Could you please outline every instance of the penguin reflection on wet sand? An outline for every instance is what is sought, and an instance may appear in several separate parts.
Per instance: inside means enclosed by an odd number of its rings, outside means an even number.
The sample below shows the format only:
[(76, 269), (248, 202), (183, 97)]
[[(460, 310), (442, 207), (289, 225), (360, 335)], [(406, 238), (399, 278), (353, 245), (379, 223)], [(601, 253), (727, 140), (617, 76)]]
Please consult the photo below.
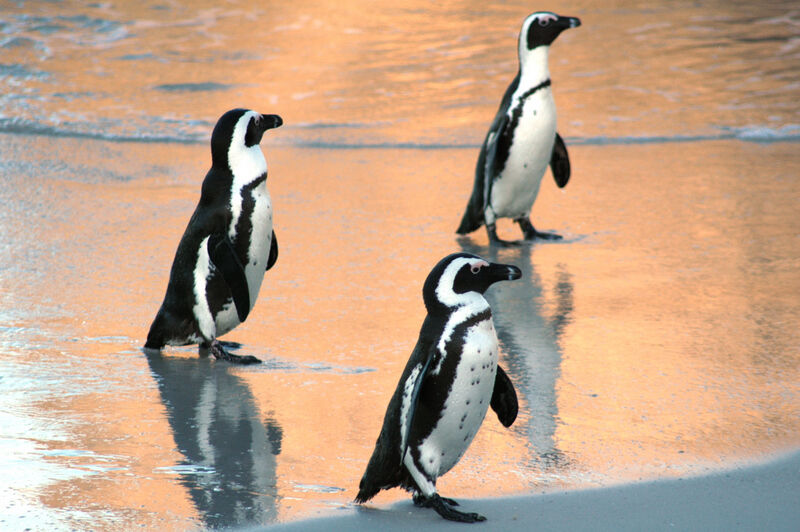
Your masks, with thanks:
[(217, 122), (211, 137), (212, 165), (203, 182), (200, 200), (179, 243), (172, 266), (165, 297), (149, 331), (145, 348), (159, 350), (165, 345), (199, 344), (217, 358), (244, 364), (261, 362), (253, 356), (243, 357), (229, 353), (217, 339), (246, 320), (256, 301), (265, 272), (275, 264), (278, 254), (278, 244), (273, 229), (271, 200), (266, 186), (267, 164), (259, 144), (266, 130), (282, 126), (282, 119), (276, 115), (264, 115), (246, 109), (235, 109), (225, 113)]
[(461, 458), (479, 429), (490, 405), (504, 426), (509, 427), (516, 418), (518, 410), (517, 396), (510, 379), (498, 364), (498, 341), (489, 304), (482, 294), (495, 282), (520, 278), (520, 270), (515, 266), (490, 263), (472, 253), (456, 253), (443, 258), (429, 274), (423, 286), (423, 298), (428, 313), (423, 323), (418, 340), (388, 406), (376, 446), (361, 481), (355, 501), (363, 504), (382, 490), (400, 486), (412, 493), (415, 505), (432, 508), (446, 519), (465, 522), (483, 521), (486, 517), (457, 510), (455, 501), (440, 497), (436, 490), (436, 480), (451, 469)]
[(214, 364), (208, 358), (167, 356), (152, 350), (145, 353), (150, 370), (158, 389), (165, 416), (171, 430), (175, 448), (181, 455), (174, 465), (165, 464), (158, 470), (176, 473), (203, 523), (203, 529), (216, 530), (276, 521), (280, 498), (277, 482), (278, 472), (277, 464), (283, 445), (283, 429), (272, 412), (261, 410), (248, 383), (225, 365)]
[(547, 12), (537, 12), (528, 16), (523, 23), (518, 41), (519, 69), (516, 77), (507, 89), (481, 148), (476, 168), (474, 187), (457, 233), (468, 234), (485, 224), (490, 242), (503, 245), (516, 244), (502, 240), (497, 236), (496, 223), (497, 218), (511, 218), (520, 226), (525, 240), (546, 239), (561, 239), (560, 235), (537, 231), (530, 220), (530, 213), (538, 194), (542, 178), (549, 164), (558, 188), (563, 188), (569, 180), (571, 171), (566, 145), (556, 129), (556, 114), (548, 65), (549, 47), (563, 30), (580, 26), (579, 18), (561, 16)]

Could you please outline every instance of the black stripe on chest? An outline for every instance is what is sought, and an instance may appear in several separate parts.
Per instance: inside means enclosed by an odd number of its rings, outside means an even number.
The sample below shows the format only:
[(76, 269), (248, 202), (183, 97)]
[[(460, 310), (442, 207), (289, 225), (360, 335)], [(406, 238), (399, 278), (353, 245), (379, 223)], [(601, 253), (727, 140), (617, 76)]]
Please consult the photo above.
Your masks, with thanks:
[[(268, 178), (265, 172), (262, 176), (244, 186), (238, 191), (233, 191), (234, 194), (239, 193), (242, 201), (240, 214), (235, 227), (235, 235), (231, 242), (243, 268), (247, 266), (249, 259), (249, 251), (253, 228), (253, 222), (252, 218), (255, 207), (255, 200), (252, 193), (255, 188)], [(206, 290), (206, 295), (210, 311), (215, 318), (222, 311), (224, 307), (232, 302), (232, 298), (229, 288), (218, 271), (214, 271), (207, 281)]]
[(246, 266), (250, 258), (249, 252), (253, 229), (253, 214), (255, 207), (255, 200), (253, 196), (253, 192), (258, 186), (266, 181), (267, 177), (267, 173), (263, 173), (260, 177), (241, 188), (240, 192), (242, 200), (240, 216), (235, 227), (235, 235), (233, 243), (235, 249), (243, 267)]
[(522, 115), (525, 100), (535, 93), (551, 85), (550, 78), (533, 87), (524, 92), (519, 98), (517, 105), (513, 108), (508, 124), (501, 133), (496, 141), (497, 145), (493, 168), (493, 176), (496, 177), (504, 170), (505, 164), (508, 159), (512, 144), (514, 135)]
[[(455, 378), (457, 367), (461, 359), (466, 334), (473, 327), (487, 320), (491, 320), (491, 309), (487, 309), (473, 316), (456, 326), (444, 347), (445, 356), (438, 374), (434, 375), (430, 373), (427, 375), (420, 391), (420, 398), (413, 428), (409, 440), (412, 444), (416, 444), (428, 437), (439, 420), (442, 416), (445, 403), (452, 389)], [(436, 347), (436, 351), (430, 367), (437, 367), (442, 355)]]
[(536, 92), (551, 85), (551, 81), (552, 80), (548, 79), (533, 87), (522, 94), (519, 98), (520, 101), (523, 101), (530, 96)]

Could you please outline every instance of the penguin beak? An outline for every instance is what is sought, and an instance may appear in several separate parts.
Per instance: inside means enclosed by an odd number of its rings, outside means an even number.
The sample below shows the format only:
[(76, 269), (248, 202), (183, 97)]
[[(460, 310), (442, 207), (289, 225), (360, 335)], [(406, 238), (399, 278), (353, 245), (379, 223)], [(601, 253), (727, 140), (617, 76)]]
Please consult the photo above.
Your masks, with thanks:
[(491, 284), (499, 281), (514, 280), (521, 278), (522, 272), (517, 266), (494, 263), (490, 263), (488, 271), (488, 276)]
[(283, 124), (282, 118), (278, 115), (261, 115), (259, 120), (257, 121), (257, 125), (261, 127), (263, 131), (279, 127)]
[(559, 21), (566, 29), (580, 27), (581, 23), (580, 19), (576, 17), (569, 17), (563, 16), (565, 17), (559, 17)]

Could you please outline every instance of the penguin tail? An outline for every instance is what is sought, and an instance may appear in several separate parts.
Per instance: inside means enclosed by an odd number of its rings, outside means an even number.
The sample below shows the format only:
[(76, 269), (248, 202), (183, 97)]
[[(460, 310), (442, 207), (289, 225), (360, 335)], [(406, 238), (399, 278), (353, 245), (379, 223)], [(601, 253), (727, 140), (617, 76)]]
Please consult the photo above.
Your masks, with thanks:
[(464, 235), (472, 232), (480, 228), (484, 223), (484, 183), (486, 152), (485, 145), (481, 149), (476, 166), (474, 184), (473, 189), (460, 224), (455, 233)]
[(372, 498), (378, 493), (379, 489), (372, 489), (372, 487), (366, 487), (363, 477), (362, 479), (359, 491), (354, 500), (357, 504), (362, 504), (366, 502)]
[[(389, 489), (400, 485), (402, 468), (396, 448), (385, 444), (385, 435), (382, 431), (359, 485), (359, 490), (354, 500), (358, 503), (363, 503), (369, 500), (382, 490)], [(394, 453), (389, 449), (395, 448)]]
[(160, 350), (166, 344), (161, 337), (154, 332), (152, 328), (151, 328), (144, 346), (145, 349)]
[(359, 490), (354, 500), (358, 504), (364, 503), (373, 498), (377, 493), (383, 489), (385, 484), (380, 477), (382, 476), (382, 470), (376, 465), (379, 460), (373, 455), (361, 480), (359, 486)]
[(163, 343), (148, 338), (144, 345), (144, 349), (156, 350), (160, 351), (163, 346)]
[(464, 235), (472, 232), (480, 228), (484, 224), (480, 216), (475, 216), (473, 212), (472, 205), (470, 204), (463, 216), (456, 233)]
[(168, 336), (165, 333), (168, 329), (164, 312), (162, 307), (158, 312), (151, 325), (148, 333), (144, 348), (156, 350), (161, 350), (167, 343)]

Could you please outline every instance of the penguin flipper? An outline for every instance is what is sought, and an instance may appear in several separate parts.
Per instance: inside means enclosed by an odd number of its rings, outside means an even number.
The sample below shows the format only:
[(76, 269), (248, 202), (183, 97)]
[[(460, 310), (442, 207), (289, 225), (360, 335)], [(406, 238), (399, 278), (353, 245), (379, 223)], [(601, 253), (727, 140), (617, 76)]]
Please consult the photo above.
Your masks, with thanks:
[(556, 133), (554, 146), (550, 162), (551, 170), (556, 183), (559, 188), (565, 187), (569, 180), (571, 173), (571, 167), (566, 146), (560, 135)]
[(276, 237), (274, 230), (272, 232), (271, 245), (267, 262), (266, 271), (268, 271), (273, 267), (277, 260), (278, 256), (278, 245)]
[(498, 364), (496, 377), (493, 392), (490, 403), (491, 408), (495, 411), (501, 423), (506, 427), (510, 427), (514, 422), (518, 413), (518, 402), (516, 393), (512, 382), (503, 369)]
[(218, 268), (232, 295), (240, 322), (245, 322), (250, 310), (250, 300), (248, 284), (244, 269), (238, 258), (231, 242), (226, 236), (214, 233), (209, 237), (208, 244), (209, 257), (217, 269)]
[[(510, 106), (512, 97), (519, 85), (520, 73), (518, 72), (516, 76), (505, 92), (499, 108), (483, 142), (476, 166), (473, 191), (459, 227), (456, 232), (460, 234), (466, 234), (476, 230), (485, 223), (484, 212), (491, 194), (491, 186), (494, 178), (504, 167), (510, 145), (510, 140), (506, 131), (509, 121), (507, 113)], [(504, 139), (499, 146), (500, 138)], [(498, 147), (502, 149), (498, 153)]]
[(423, 344), (418, 346), (421, 352), (412, 354), (412, 359), (419, 359), (422, 354), (426, 355), (424, 361), (420, 361), (415, 367), (421, 367), (418, 373), (410, 395), (410, 405), (406, 418), (405, 429), (406, 439), (401, 448), (400, 458), (402, 462), (405, 458), (412, 428), (419, 401), (420, 391), (432, 361), (434, 352), (433, 344)]
[(485, 184), (484, 199), (484, 206), (488, 205), (491, 191), (491, 184), (496, 176), (504, 169), (513, 139), (513, 127), (509, 127), (512, 121), (509, 112), (511, 108), (513, 95), (519, 87), (522, 71), (518, 71), (516, 76), (505, 92), (497, 113), (490, 128), (485, 142), (486, 150), (486, 159), (484, 165), (484, 180)]
[(485, 223), (484, 211), (489, 202), (494, 177), (503, 169), (508, 154), (509, 144), (505, 139), (505, 131), (509, 121), (507, 114), (498, 114), (489, 131), (480, 152), (475, 172), (475, 180), (472, 193), (457, 233), (466, 234), (475, 230)]
[(509, 153), (513, 138), (513, 131), (509, 130), (509, 125), (511, 121), (506, 113), (496, 119), (493, 129), (490, 132), (487, 138), (487, 149), (485, 165), (485, 175), (484, 179), (485, 183), (485, 205), (490, 197), (491, 189), (491, 185), (493, 178), (503, 171)]

